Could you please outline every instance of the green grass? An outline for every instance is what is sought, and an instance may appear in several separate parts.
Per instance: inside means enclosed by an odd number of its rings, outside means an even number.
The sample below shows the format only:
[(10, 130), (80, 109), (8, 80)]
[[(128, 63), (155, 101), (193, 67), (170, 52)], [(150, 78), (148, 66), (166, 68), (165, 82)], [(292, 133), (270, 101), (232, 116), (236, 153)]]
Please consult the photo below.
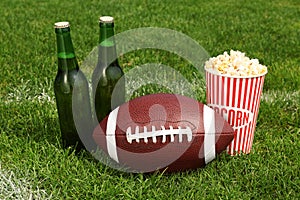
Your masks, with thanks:
[[(132, 0), (116, 1), (68, 1), (1, 0), (0, 5), (0, 45), (0, 68), (0, 199), (29, 199), (33, 197), (39, 199), (126, 199), (300, 199), (300, 193), (300, 94), (300, 4), (298, 0), (276, 0), (272, 1), (256, 0), (231, 0), (223, 1), (219, 0), (143, 1)], [(55, 33), (53, 27), (54, 22), (65, 20), (71, 21), (72, 36), (77, 56), (80, 64), (98, 42), (98, 19), (99, 15), (111, 15), (115, 17), (117, 33), (140, 27), (161, 27), (168, 28), (184, 33), (199, 43), (213, 56), (220, 54), (227, 50), (234, 49), (244, 51), (250, 58), (257, 58), (268, 67), (269, 72), (266, 78), (253, 147), (251, 154), (232, 157), (224, 153), (203, 169), (187, 172), (168, 175), (156, 173), (151, 175), (137, 174), (129, 174), (111, 169), (96, 161), (85, 151), (76, 156), (72, 149), (63, 149), (60, 144), (60, 134), (53, 88), (53, 81), (57, 70)], [(202, 87), (197, 84), (201, 74), (193, 69), (188, 62), (173, 54), (157, 50), (143, 50), (123, 55), (119, 60), (124, 70), (127, 74), (133, 67), (147, 63), (160, 63), (177, 68), (191, 83), (198, 101), (205, 99)], [(133, 95), (137, 96), (166, 89), (151, 85), (140, 89)]]

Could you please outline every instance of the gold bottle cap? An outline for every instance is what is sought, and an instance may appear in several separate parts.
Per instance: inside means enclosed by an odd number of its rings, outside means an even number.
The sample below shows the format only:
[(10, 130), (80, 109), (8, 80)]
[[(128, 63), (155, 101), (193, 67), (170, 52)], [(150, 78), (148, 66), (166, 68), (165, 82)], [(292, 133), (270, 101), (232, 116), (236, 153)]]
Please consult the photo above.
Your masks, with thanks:
[(70, 27), (70, 23), (66, 21), (64, 22), (56, 22), (54, 25), (55, 28), (65, 28)]
[(102, 23), (113, 23), (114, 22), (114, 18), (110, 16), (102, 16), (99, 18), (99, 22)]

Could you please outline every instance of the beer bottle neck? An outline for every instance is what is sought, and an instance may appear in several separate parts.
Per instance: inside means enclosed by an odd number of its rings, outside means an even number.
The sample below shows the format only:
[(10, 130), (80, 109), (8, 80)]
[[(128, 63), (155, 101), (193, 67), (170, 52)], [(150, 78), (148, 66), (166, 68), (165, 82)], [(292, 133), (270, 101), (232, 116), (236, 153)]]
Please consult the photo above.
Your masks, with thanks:
[(57, 41), (57, 52), (58, 62), (58, 66), (60, 70), (67, 70), (78, 69), (78, 65), (73, 46), (70, 33), (70, 28), (68, 27), (64, 28), (57, 28), (55, 29)]
[(102, 46), (110, 47), (115, 45), (114, 37), (113, 39), (114, 33), (114, 23), (104, 23), (100, 22), (99, 27), (100, 25), (100, 29), (99, 44)]
[(114, 37), (114, 23), (104, 23), (100, 22), (99, 26), (100, 26), (99, 46), (99, 62), (106, 64), (108, 64), (108, 65), (113, 62), (117, 62), (117, 58), (116, 47)]

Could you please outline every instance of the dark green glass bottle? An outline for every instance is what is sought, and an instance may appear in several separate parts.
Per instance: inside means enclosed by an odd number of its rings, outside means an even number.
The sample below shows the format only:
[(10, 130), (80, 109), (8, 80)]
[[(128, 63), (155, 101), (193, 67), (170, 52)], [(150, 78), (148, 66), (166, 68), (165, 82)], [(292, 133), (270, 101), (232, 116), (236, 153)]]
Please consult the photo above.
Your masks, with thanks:
[[(99, 39), (98, 54), (98, 62), (93, 74), (92, 80), (93, 82), (93, 92), (95, 99), (95, 109), (98, 121), (100, 121), (111, 112), (111, 110), (125, 102), (125, 94), (124, 77), (122, 78), (124, 74), (118, 62), (116, 50), (116, 46), (114, 38), (114, 18), (109, 16), (102, 16), (99, 21), (100, 33)], [(112, 105), (112, 94), (114, 99)]]
[[(92, 119), (88, 87), (88, 83), (83, 73), (79, 69), (78, 63), (75, 54), (71, 38), (70, 31), (70, 27), (69, 22), (56, 22), (55, 25), (55, 30), (57, 42), (58, 71), (55, 80), (54, 84), (54, 88), (59, 119), (62, 136), (63, 145), (64, 147), (73, 146), (78, 150), (83, 149), (84, 146), (79, 136), (78, 132), (76, 128), (73, 114), (74, 113), (74, 106), (76, 110), (80, 110), (80, 112), (77, 111), (76, 114), (77, 121), (79, 120), (81, 124), (86, 124), (87, 128), (88, 129), (89, 123), (91, 123)], [(89, 137), (90, 132), (91, 131), (87, 130), (87, 138)]]

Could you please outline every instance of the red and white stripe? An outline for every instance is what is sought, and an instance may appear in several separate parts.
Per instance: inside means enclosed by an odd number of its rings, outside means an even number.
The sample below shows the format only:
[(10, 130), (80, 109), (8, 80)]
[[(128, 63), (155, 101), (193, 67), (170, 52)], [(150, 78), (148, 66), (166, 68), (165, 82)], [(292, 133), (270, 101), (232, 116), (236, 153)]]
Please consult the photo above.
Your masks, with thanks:
[[(227, 115), (222, 115), (235, 130), (235, 135), (234, 139), (227, 149), (228, 153), (232, 155), (243, 152), (246, 153), (250, 153), (252, 145), (256, 123), (260, 102), (260, 98), (263, 88), (264, 76), (252, 77), (230, 77), (217, 75), (207, 72), (206, 71), (207, 94), (207, 103), (210, 107), (214, 108), (217, 112), (221, 110), (215, 108), (222, 108), (227, 110)], [(236, 124), (238, 122), (237, 115), (242, 113), (244, 117), (247, 113), (251, 118), (247, 124), (243, 126)], [(232, 111), (236, 113), (232, 116)], [(245, 118), (239, 122), (245, 121)], [(228, 114), (231, 109), (231, 114)]]

